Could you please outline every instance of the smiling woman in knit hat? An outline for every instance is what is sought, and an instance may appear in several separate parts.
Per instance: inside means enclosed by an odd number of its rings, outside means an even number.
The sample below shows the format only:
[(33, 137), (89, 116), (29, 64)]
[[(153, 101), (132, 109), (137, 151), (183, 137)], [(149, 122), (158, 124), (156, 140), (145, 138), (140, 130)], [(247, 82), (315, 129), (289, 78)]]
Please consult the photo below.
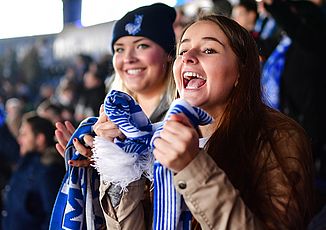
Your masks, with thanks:
[[(175, 53), (175, 37), (173, 26), (176, 17), (176, 13), (175, 9), (159, 2), (152, 5), (141, 7), (129, 12), (114, 24), (111, 46), (113, 55), (113, 62), (116, 78), (120, 80), (122, 85), (122, 90), (133, 96), (139, 104), (152, 123), (154, 123), (162, 120), (176, 94), (176, 89), (172, 74), (172, 66)], [(146, 194), (146, 198), (144, 198), (144, 180), (143, 178), (128, 187), (128, 196), (125, 196), (120, 193), (121, 189), (107, 184), (101, 183), (100, 188), (100, 200), (107, 226), (120, 225), (124, 229), (145, 229), (144, 215), (148, 226), (151, 226), (149, 214), (145, 212), (150, 211), (149, 194), (149, 185)], [(93, 127), (94, 132), (98, 135), (112, 141), (116, 137), (121, 136), (121, 132), (114, 123), (108, 120), (102, 109), (98, 121)], [(58, 139), (57, 150), (64, 156), (65, 147), (75, 128), (67, 121), (65, 124), (57, 123), (56, 138)], [(88, 157), (92, 154), (90, 150), (86, 148), (77, 140), (73, 145), (79, 153)], [(89, 166), (89, 160), (80, 160), (78, 161), (69, 161), (70, 166), (85, 167)], [(85, 135), (84, 140), (89, 146), (93, 146), (93, 139), (90, 135)], [(110, 214), (115, 210), (115, 218)]]
[[(129, 12), (117, 22), (114, 26), (111, 45), (113, 54), (113, 61), (116, 77), (121, 80), (123, 90), (135, 98), (152, 123), (157, 122), (162, 120), (176, 94), (176, 89), (172, 74), (172, 66), (175, 53), (175, 37), (173, 26), (176, 17), (176, 13), (175, 9), (159, 2), (152, 5), (141, 7)], [(124, 196), (119, 187), (106, 184), (101, 184), (100, 188), (102, 195), (104, 190), (106, 195), (100, 199), (102, 207), (106, 207), (115, 208), (117, 218), (112, 218), (110, 211), (104, 209), (104, 214), (107, 226), (111, 226), (119, 223), (125, 229), (145, 229), (145, 225), (150, 226), (150, 215), (151, 209), (149, 189), (150, 185), (148, 180), (144, 199), (144, 181), (143, 177), (141, 180), (134, 182), (128, 188), (128, 195)], [(121, 131), (111, 122), (105, 119), (106, 114), (102, 113), (99, 120), (94, 126), (94, 130), (97, 134), (110, 140), (121, 135)], [(146, 220), (144, 224), (144, 215)]]
[[(145, 113), (153, 123), (162, 120), (176, 94), (176, 89), (172, 74), (172, 64), (175, 54), (175, 36), (173, 28), (173, 24), (176, 17), (176, 13), (175, 9), (159, 2), (151, 5), (141, 7), (129, 12), (115, 23), (113, 31), (111, 45), (113, 56), (113, 61), (116, 78), (122, 86), (122, 90), (133, 96), (141, 106)], [(57, 140), (58, 138), (57, 150), (63, 155), (67, 143), (75, 128), (68, 121), (64, 124), (59, 122), (57, 125)], [(99, 126), (102, 128), (101, 135), (112, 139), (110, 130), (108, 135), (104, 128), (110, 129), (112, 126), (107, 123), (95, 125), (95, 129)], [(77, 166), (87, 166), (88, 163), (76, 162), (72, 161), (71, 164)], [(77, 143), (79, 149), (83, 148), (82, 144)]]
[(173, 8), (161, 3), (157, 3), (152, 5), (141, 7), (129, 12), (117, 22), (114, 26), (111, 45), (113, 54), (113, 62), (116, 74), (120, 79), (123, 85), (123, 90), (134, 96), (152, 122), (161, 120), (167, 109), (175, 94), (175, 88), (173, 79), (171, 73), (171, 66), (175, 52), (175, 36), (173, 28), (173, 23), (176, 17), (176, 12)]

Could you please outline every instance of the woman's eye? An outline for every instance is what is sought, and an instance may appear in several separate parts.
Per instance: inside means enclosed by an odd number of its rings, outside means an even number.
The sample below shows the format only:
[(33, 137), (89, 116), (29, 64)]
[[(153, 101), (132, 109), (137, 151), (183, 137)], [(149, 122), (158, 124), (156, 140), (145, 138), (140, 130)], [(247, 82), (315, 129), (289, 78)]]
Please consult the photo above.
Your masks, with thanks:
[(186, 50), (180, 50), (179, 52), (179, 56), (180, 54), (182, 56), (185, 52), (186, 54)]
[(205, 49), (204, 52), (205, 54), (209, 54), (218, 53), (213, 49)]
[(115, 52), (118, 53), (122, 53), (124, 49), (119, 47), (117, 48), (115, 48)]
[(136, 47), (140, 49), (145, 49), (149, 47), (149, 45), (145, 44), (140, 44)]

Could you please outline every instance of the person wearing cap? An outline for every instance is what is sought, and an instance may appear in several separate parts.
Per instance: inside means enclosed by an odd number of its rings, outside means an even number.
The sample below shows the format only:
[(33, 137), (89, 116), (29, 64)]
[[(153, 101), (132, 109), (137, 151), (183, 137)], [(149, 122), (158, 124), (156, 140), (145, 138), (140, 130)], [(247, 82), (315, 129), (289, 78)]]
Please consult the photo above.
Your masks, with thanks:
[(175, 34), (173, 28), (173, 23), (176, 17), (176, 12), (173, 8), (163, 4), (158, 3), (148, 6), (141, 7), (129, 12), (114, 24), (111, 46), (113, 54), (113, 61), (116, 74), (121, 81), (122, 85), (122, 89), (135, 98), (152, 122), (161, 121), (169, 105), (175, 96), (175, 86), (172, 75), (172, 62), (175, 55)]
[[(176, 89), (172, 74), (172, 65), (175, 54), (175, 36), (173, 25), (176, 17), (176, 13), (175, 9), (159, 2), (151, 5), (138, 8), (129, 12), (115, 23), (113, 31), (111, 45), (113, 56), (113, 63), (116, 77), (121, 82), (121, 89), (134, 97), (142, 108), (144, 112), (149, 118), (152, 123), (154, 123), (162, 120), (175, 96), (176, 96)], [(124, 229), (145, 229), (145, 225), (150, 226), (150, 195), (149, 190), (150, 184), (142, 178), (141, 180), (135, 182), (128, 187), (128, 195), (124, 197), (125, 196), (120, 193), (121, 189), (102, 182), (100, 188), (100, 200), (105, 217), (107, 226), (112, 226), (119, 225)], [(93, 127), (96, 134), (112, 140), (112, 135), (114, 136), (121, 134), (120, 130), (110, 121), (106, 117), (101, 107), (99, 120)], [(68, 141), (75, 129), (69, 122), (62, 123), (58, 121), (57, 125), (56, 136), (58, 140), (57, 149), (61, 155), (64, 155), (65, 147)], [(74, 145), (77, 151), (88, 157), (93, 153), (77, 141)], [(80, 160), (78, 161), (70, 161), (71, 166), (84, 167), (89, 167), (90, 160)], [(89, 146), (93, 146), (93, 138), (87, 134), (84, 139)], [(112, 218), (112, 211), (116, 208), (116, 218)]]

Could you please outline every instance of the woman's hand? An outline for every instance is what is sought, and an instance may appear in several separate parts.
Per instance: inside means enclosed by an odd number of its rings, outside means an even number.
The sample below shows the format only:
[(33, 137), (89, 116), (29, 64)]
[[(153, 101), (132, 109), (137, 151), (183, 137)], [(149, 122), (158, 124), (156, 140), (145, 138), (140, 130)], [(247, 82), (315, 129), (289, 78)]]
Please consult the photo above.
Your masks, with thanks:
[(155, 157), (160, 163), (174, 172), (178, 172), (185, 168), (191, 161), (195, 158), (199, 151), (199, 136), (195, 128), (191, 124), (187, 117), (182, 114), (179, 114), (170, 116), (170, 120), (165, 123), (162, 131), (159, 138), (156, 138), (154, 142), (155, 148), (153, 153)]
[[(57, 122), (56, 125), (55, 135), (58, 141), (57, 145), (56, 143), (56, 148), (62, 157), (64, 157), (66, 146), (68, 142), (75, 130), (74, 126), (68, 121), (63, 122), (65, 123)], [(74, 146), (77, 151), (84, 156), (88, 158), (87, 159), (81, 160), (69, 160), (67, 164), (78, 167), (87, 167), (89, 166), (91, 162), (90, 158), (92, 154), (91, 149), (86, 147), (75, 138), (73, 141)], [(89, 135), (85, 135), (84, 138), (84, 142), (85, 142), (87, 146), (92, 147), (93, 145), (93, 137)]]
[[(97, 136), (99, 136), (103, 137), (109, 141), (113, 142), (114, 138), (118, 137), (122, 139), (126, 137), (122, 134), (122, 133), (114, 123), (108, 119), (107, 115), (105, 114), (103, 105), (101, 105), (100, 111), (100, 115), (97, 121), (93, 126), (93, 130)], [(75, 148), (79, 153), (87, 158), (88, 159), (80, 160), (72, 160), (68, 161), (69, 164), (73, 166), (80, 167), (87, 167), (92, 163), (92, 159), (91, 158), (93, 154), (94, 153), (90, 150), (94, 147), (93, 141), (94, 143), (94, 137), (90, 135), (85, 135), (83, 139), (85, 143), (85, 145), (81, 144), (78, 139), (74, 139), (73, 142)]]
[[(97, 122), (93, 126), (93, 130), (96, 135), (103, 137), (108, 140), (112, 142), (117, 137), (124, 140), (125, 136), (123, 134), (113, 122), (109, 120), (104, 111), (104, 107), (102, 104), (100, 110), (100, 115)], [(83, 145), (76, 137), (73, 141), (74, 146), (77, 151), (88, 159), (78, 160), (69, 160), (68, 163), (73, 166), (78, 167), (88, 167), (92, 162), (91, 157), (93, 154), (91, 150), (93, 147), (94, 136), (93, 138), (91, 135), (85, 135), (84, 138), (85, 145)], [(55, 134), (58, 141), (56, 148), (60, 154), (64, 157), (65, 148), (75, 129), (73, 125), (68, 121), (63, 123), (59, 122), (56, 123), (56, 129)]]
[(75, 129), (71, 122), (67, 121), (63, 122), (65, 123), (59, 122), (58, 122), (54, 125), (56, 126), (55, 135), (58, 142), (56, 145), (56, 148), (62, 157), (64, 157), (64, 154), (66, 146), (73, 133), (75, 130)]
[(77, 160), (70, 160), (69, 159), (68, 164), (75, 167), (89, 167), (92, 162), (91, 156), (93, 155), (91, 148), (93, 148), (93, 143), (94, 137), (90, 135), (85, 135), (83, 138), (85, 145), (84, 145), (76, 138), (74, 138), (73, 143), (74, 146), (77, 151), (87, 159)]
[(100, 136), (112, 142), (113, 142), (114, 138), (118, 137), (119, 138), (123, 140), (125, 137), (123, 133), (119, 130), (118, 126), (111, 121), (109, 119), (105, 113), (104, 111), (104, 107), (102, 104), (100, 110), (100, 115), (98, 121), (94, 124), (93, 129), (97, 136)]

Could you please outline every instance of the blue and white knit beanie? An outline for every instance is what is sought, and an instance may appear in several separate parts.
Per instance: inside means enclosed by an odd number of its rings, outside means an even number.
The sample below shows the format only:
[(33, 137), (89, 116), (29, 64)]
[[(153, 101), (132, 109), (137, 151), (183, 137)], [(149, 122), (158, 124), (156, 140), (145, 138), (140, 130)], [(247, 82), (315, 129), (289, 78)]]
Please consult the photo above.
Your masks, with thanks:
[(176, 16), (176, 12), (174, 8), (166, 5), (162, 3), (156, 3), (151, 5), (141, 7), (129, 12), (123, 17), (115, 23), (113, 31), (112, 40), (111, 44), (112, 52), (114, 53), (113, 46), (118, 39), (124, 36), (140, 36), (145, 37), (153, 41), (159, 45), (170, 55), (174, 55), (175, 43), (175, 34), (173, 28), (173, 24), (175, 20)]

